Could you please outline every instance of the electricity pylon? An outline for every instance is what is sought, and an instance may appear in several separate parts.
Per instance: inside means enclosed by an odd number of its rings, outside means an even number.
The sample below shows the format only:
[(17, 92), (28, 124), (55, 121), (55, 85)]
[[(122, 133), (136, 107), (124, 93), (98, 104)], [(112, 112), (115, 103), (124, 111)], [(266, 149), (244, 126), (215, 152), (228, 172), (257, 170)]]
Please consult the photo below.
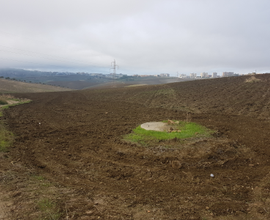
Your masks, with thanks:
[(113, 69), (113, 82), (115, 80), (116, 70), (117, 69), (119, 69), (119, 67), (120, 66), (116, 65), (116, 61), (115, 60), (111, 62), (111, 69)]

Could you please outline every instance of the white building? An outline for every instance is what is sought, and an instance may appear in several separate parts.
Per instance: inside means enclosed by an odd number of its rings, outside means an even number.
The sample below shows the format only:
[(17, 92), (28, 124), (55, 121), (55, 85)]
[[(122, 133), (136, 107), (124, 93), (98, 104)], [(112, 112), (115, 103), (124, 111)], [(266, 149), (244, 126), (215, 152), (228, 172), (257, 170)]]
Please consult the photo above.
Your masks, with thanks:
[(234, 72), (223, 72), (222, 75), (222, 77), (229, 77), (234, 76)]
[(212, 74), (212, 78), (217, 78), (217, 72), (213, 72)]
[(208, 73), (207, 72), (203, 72), (202, 74), (201, 72), (201, 78), (208, 78)]
[(195, 73), (190, 73), (190, 78), (196, 78), (197, 74)]

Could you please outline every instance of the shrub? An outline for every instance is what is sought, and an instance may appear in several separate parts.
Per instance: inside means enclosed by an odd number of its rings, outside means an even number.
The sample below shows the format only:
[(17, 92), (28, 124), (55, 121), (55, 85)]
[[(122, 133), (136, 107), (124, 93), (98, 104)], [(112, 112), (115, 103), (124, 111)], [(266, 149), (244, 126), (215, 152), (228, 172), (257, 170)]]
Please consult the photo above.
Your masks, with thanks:
[(2, 99), (0, 99), (0, 105), (5, 105), (9, 103), (5, 100), (3, 99)]

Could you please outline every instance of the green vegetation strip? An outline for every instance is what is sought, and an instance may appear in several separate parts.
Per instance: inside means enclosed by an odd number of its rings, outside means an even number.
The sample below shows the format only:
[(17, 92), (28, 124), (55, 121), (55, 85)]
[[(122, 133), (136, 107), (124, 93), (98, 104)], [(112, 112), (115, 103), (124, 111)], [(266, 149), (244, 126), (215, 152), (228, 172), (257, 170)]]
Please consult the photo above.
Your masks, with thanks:
[[(144, 145), (146, 145), (157, 142), (163, 140), (168, 140), (177, 138), (178, 139), (184, 139), (196, 137), (209, 137), (215, 132), (205, 127), (195, 123), (191, 122), (186, 122), (180, 121), (180, 123), (176, 125), (176, 124), (172, 125), (172, 126), (176, 132), (162, 132), (158, 131), (146, 130), (140, 127), (139, 125), (137, 128), (133, 129), (133, 133), (124, 136), (124, 140), (127, 141)], [(166, 122), (168, 121), (163, 121)]]
[[(0, 152), (7, 152), (8, 150), (8, 148), (12, 143), (14, 139), (14, 134), (6, 129), (2, 120), (0, 120)], [(9, 108), (10, 106), (14, 106), (22, 104), (28, 103), (31, 101), (29, 100), (22, 100), (16, 99), (13, 97), (5, 96), (1, 95), (3, 96), (0, 96), (0, 101), (7, 103), (7, 100), (19, 101), (16, 103), (8, 105), (6, 104), (0, 107), (0, 117), (4, 116), (3, 115), (3, 110)]]
[(28, 103), (32, 102), (29, 100), (28, 101), (24, 101), (12, 104), (6, 105), (1, 107), (1, 109), (6, 109), (10, 107), (19, 105)]
[(14, 137), (13, 133), (8, 131), (8, 129), (7, 131), (2, 123), (0, 123), (0, 152), (4, 152), (8, 151), (8, 147), (10, 146), (14, 139)]

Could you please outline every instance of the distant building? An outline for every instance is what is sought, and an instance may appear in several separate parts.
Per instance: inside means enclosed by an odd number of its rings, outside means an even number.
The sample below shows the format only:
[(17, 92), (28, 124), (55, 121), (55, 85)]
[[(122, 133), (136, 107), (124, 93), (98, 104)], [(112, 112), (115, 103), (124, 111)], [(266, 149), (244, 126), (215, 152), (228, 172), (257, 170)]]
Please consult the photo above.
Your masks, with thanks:
[(190, 78), (196, 78), (196, 75), (198, 74), (194, 73), (190, 73)]
[(170, 74), (166, 73), (162, 73), (158, 75), (161, 77), (170, 77)]
[(75, 74), (80, 75), (88, 75), (88, 73), (82, 72), (78, 72)]
[(150, 75), (140, 75), (140, 77), (148, 77), (152, 75)]
[(222, 75), (222, 77), (229, 77), (234, 76), (234, 72), (223, 72)]
[(212, 78), (217, 78), (217, 72), (213, 72), (212, 74)]
[(201, 72), (201, 78), (208, 78), (208, 73), (207, 72), (203, 72), (202, 74)]

